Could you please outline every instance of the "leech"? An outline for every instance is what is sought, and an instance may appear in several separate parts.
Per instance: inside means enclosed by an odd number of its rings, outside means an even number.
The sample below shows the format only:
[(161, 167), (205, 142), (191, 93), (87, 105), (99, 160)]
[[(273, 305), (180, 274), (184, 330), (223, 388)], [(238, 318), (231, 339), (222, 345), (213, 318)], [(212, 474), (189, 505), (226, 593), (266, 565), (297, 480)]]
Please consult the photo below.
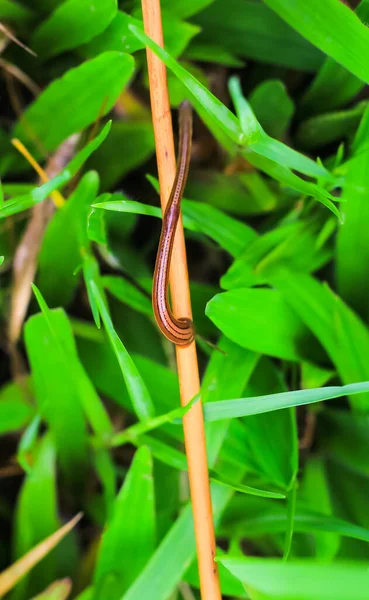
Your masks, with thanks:
[(179, 120), (179, 148), (175, 178), (168, 202), (163, 217), (161, 235), (156, 260), (153, 282), (152, 304), (157, 325), (167, 339), (180, 346), (187, 346), (194, 340), (194, 328), (192, 320), (186, 317), (176, 318), (173, 314), (169, 304), (169, 275), (172, 251), (176, 229), (180, 214), (180, 205), (186, 183), (189, 167), (191, 151), (192, 133), (192, 109), (189, 101), (185, 101), (180, 105)]

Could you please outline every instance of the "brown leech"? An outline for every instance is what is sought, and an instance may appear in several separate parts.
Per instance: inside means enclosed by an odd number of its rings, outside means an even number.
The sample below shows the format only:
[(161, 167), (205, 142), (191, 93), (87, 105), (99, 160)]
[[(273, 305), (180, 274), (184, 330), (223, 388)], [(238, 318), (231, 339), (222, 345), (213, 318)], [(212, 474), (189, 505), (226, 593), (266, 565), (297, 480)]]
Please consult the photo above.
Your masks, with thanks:
[(176, 173), (173, 185), (163, 218), (161, 235), (157, 255), (153, 281), (152, 301), (155, 318), (159, 328), (168, 339), (177, 345), (186, 346), (194, 340), (194, 328), (192, 320), (186, 317), (178, 318), (174, 317), (170, 307), (168, 294), (170, 265), (175, 233), (180, 214), (180, 204), (186, 183), (189, 167), (191, 151), (192, 133), (192, 109), (189, 101), (183, 101), (180, 107), (179, 116), (179, 148)]

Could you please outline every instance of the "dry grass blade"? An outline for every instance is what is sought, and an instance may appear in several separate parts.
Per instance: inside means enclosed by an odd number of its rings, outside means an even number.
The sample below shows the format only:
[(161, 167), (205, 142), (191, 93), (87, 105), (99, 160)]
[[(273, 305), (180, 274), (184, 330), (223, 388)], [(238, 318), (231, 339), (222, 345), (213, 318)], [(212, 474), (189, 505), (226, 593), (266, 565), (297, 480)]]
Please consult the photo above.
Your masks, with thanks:
[(0, 29), (5, 35), (7, 37), (30, 54), (36, 57), (37, 55), (35, 52), (23, 43), (6, 27), (1, 23), (0, 24)]
[(3, 59), (0, 59), (0, 67), (21, 82), (34, 96), (38, 96), (41, 90), (41, 89), (29, 76), (16, 66)]
[(67, 533), (69, 533), (82, 517), (82, 513), (78, 513), (73, 519), (39, 544), (11, 566), (0, 574), (0, 597), (2, 597), (11, 589), (38, 563), (63, 539)]
[[(12, 369), (14, 377), (19, 377), (22, 373), (21, 365), (16, 347), (27, 310), (31, 295), (31, 283), (33, 282), (37, 267), (37, 259), (46, 227), (54, 211), (54, 204), (48, 200), (35, 206), (30, 220), (14, 255), (13, 268), (13, 278), (10, 315), (8, 325), (8, 335), (9, 349), (12, 359)], [(44, 172), (36, 162), (38, 172), (42, 177), (43, 181), (47, 181), (59, 173), (66, 165), (74, 153), (79, 136), (75, 135), (67, 139), (50, 159)], [(55, 202), (59, 205), (65, 201), (58, 192)], [(31, 164), (35, 167), (35, 160), (31, 157)]]

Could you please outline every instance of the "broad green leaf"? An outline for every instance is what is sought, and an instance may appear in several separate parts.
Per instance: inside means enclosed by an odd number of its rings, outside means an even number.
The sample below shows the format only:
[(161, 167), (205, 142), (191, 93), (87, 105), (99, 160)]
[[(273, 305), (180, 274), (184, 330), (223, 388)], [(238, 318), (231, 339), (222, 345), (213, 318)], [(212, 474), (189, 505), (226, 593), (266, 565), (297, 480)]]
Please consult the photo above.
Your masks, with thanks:
[(32, 11), (18, 2), (16, 2), (13, 0), (0, 0), (0, 19), (6, 22), (20, 25), (21, 24), (27, 23), (33, 19), (34, 15)]
[(9, 383), (0, 388), (0, 435), (2, 435), (16, 431), (26, 426), (33, 416), (33, 408), (26, 402), (21, 388), (15, 383)]
[(280, 293), (275, 290), (238, 288), (215, 296), (207, 305), (206, 314), (224, 334), (234, 342), (245, 348), (261, 353), (289, 360), (298, 360), (306, 354), (306, 346), (309, 345), (309, 353), (312, 349), (310, 345), (313, 341), (303, 323), (290, 308)]
[[(364, 86), (364, 83), (331, 58), (327, 58), (303, 97), (302, 102), (303, 108), (317, 113), (339, 107), (344, 105), (356, 96)], [(356, 14), (365, 25), (368, 20), (369, 16), (369, 4), (368, 0), (362, 0), (356, 10)]]
[(49, 57), (54, 56), (64, 51), (75, 48), (87, 42), (100, 33), (108, 26), (114, 17), (117, 11), (117, 0), (105, 0), (102, 2), (98, 0), (64, 0), (54, 11), (36, 30), (32, 37), (31, 44), (33, 49), (42, 57)]
[(323, 60), (323, 55), (288, 26), (264, 4), (250, 0), (215, 0), (210, 6), (195, 18), (195, 22), (201, 25), (203, 30), (198, 39), (210, 42), (216, 41), (224, 48), (237, 55), (259, 61), (307, 71), (315, 71), (320, 65)]
[(45, 232), (39, 258), (39, 274), (38, 285), (47, 302), (52, 306), (65, 305), (69, 303), (79, 282), (79, 277), (74, 273), (82, 261), (80, 250), (81, 238), (81, 230), (84, 230), (84, 237), (86, 237), (87, 221), (87, 216), (90, 206), (96, 198), (99, 182), (98, 176), (96, 172), (91, 171), (84, 176), (66, 204), (57, 211)]
[(313, 44), (364, 82), (369, 83), (369, 69), (367, 60), (369, 41), (369, 33), (368, 29), (351, 9), (342, 2), (335, 0), (326, 0), (322, 2), (318, 0), (310, 0), (308, 4), (303, 0), (263, 0), (271, 8), (292, 27)]
[[(133, 58), (129, 55), (116, 52), (107, 52), (94, 59), (87, 61), (79, 66), (70, 70), (62, 77), (53, 81), (24, 112), (21, 119), (13, 130), (13, 136), (19, 138), (29, 147), (38, 149), (36, 145), (40, 142), (45, 151), (51, 151), (58, 147), (62, 141), (74, 133), (78, 132), (95, 121), (101, 113), (103, 106), (103, 115), (108, 113), (133, 74), (134, 64)], [(49, 127), (52, 121), (54, 127)]]
[(294, 112), (294, 104), (287, 92), (285, 85), (279, 80), (270, 79), (265, 81), (257, 86), (249, 97), (249, 102), (256, 117), (268, 135), (281, 140), (288, 129)]
[(99, 312), (118, 362), (136, 413), (139, 419), (143, 420), (154, 416), (155, 410), (154, 406), (147, 388), (143, 380), (140, 376), (136, 366), (120, 339), (115, 330), (104, 298), (95, 282), (91, 280), (91, 290)]
[(141, 571), (151, 556), (155, 548), (155, 505), (151, 454), (147, 448), (142, 447), (136, 453), (122, 487), (116, 499), (112, 516), (103, 535), (94, 575), (94, 598), (99, 599), (106, 596), (111, 600), (119, 600)]
[(82, 473), (86, 467), (87, 455), (87, 436), (86, 425), (80, 398), (76, 386), (76, 381), (71, 376), (69, 358), (75, 351), (69, 322), (64, 312), (60, 310), (54, 310), (49, 316), (49, 320), (44, 314), (38, 314), (30, 318), (25, 325), (25, 340), (27, 351), (31, 366), (32, 378), (39, 410), (47, 422), (55, 440), (56, 447), (63, 471), (66, 476), (80, 480), (80, 476), (76, 472), (76, 468)]
[(142, 121), (140, 122), (128, 121), (113, 122), (109, 137), (104, 145), (92, 156), (88, 162), (87, 167), (98, 170), (101, 180), (101, 186), (103, 190), (111, 189), (129, 172), (148, 160), (154, 151), (154, 141), (151, 121)]
[(125, 52), (130, 54), (144, 47), (143, 43), (139, 42), (136, 37), (131, 32), (128, 27), (129, 24), (134, 24), (140, 26), (141, 22), (126, 13), (118, 10), (115, 16), (107, 28), (101, 34), (96, 36), (88, 43), (80, 48), (79, 50), (82, 55), (90, 58), (94, 57), (104, 52), (111, 51)]
[(367, 131), (369, 123), (369, 109), (367, 107), (355, 140), (355, 152), (353, 158), (349, 161), (342, 192), (347, 201), (343, 209), (344, 222), (339, 229), (337, 238), (336, 259), (336, 267), (338, 290), (343, 299), (367, 321), (369, 314), (369, 306), (368, 295), (369, 291), (368, 276), (368, 269), (369, 251), (366, 234), (369, 223), (369, 211), (367, 199), (369, 188), (369, 178), (368, 174), (369, 158), (367, 143)]
[(258, 414), (272, 411), (294, 406), (300, 406), (346, 396), (357, 394), (361, 394), (369, 391), (369, 381), (357, 383), (342, 386), (329, 386), (320, 388), (305, 390), (300, 390), (247, 398), (242, 398), (234, 400), (226, 400), (204, 404), (204, 414), (206, 421), (213, 421)]
[[(356, 130), (363, 114), (367, 106), (367, 102), (363, 101), (353, 108), (345, 110), (313, 116), (301, 123), (296, 133), (296, 139), (299, 146), (307, 149), (320, 147), (336, 141), (340, 141), (344, 138), (349, 138)], [(343, 191), (343, 196), (347, 201), (348, 199)]]
[(309, 600), (313, 598), (321, 600), (345, 600), (349, 597), (353, 600), (366, 600), (369, 575), (366, 565), (353, 562), (338, 562), (334, 564), (316, 563), (309, 561), (302, 561), (286, 563), (279, 559), (272, 559), (219, 557), (218, 560), (229, 569), (231, 573), (240, 579), (254, 598), (262, 600)]
[[(308, 275), (285, 272), (271, 278), (272, 282), (282, 294), (284, 299), (311, 330), (318, 339), (329, 355), (343, 382), (347, 384), (357, 381), (363, 381), (369, 379), (369, 367), (365, 358), (369, 349), (369, 332), (362, 322), (341, 299), (332, 292), (328, 286), (320, 283)], [(364, 393), (359, 393), (356, 397), (350, 398), (351, 406), (360, 411), (367, 411), (369, 404), (369, 395)]]
[[(25, 477), (19, 494), (16, 508), (15, 519), (14, 559), (18, 559), (45, 538), (56, 531), (59, 526), (57, 511), (56, 482), (56, 452), (51, 436), (47, 435), (42, 438), (34, 452), (32, 469)], [(13, 598), (17, 600), (28, 596), (32, 596), (32, 592), (41, 589), (56, 579), (57, 556), (54, 550), (45, 557), (41, 563), (35, 567), (27, 577), (23, 579), (15, 589)]]
[(72, 179), (82, 166), (87, 159), (105, 139), (110, 129), (111, 121), (109, 121), (104, 127), (98, 136), (77, 153), (74, 157), (61, 172), (61, 173), (46, 183), (34, 189), (29, 193), (16, 197), (6, 202), (0, 210), (0, 219), (23, 211), (44, 200), (49, 196), (51, 192), (62, 187)]

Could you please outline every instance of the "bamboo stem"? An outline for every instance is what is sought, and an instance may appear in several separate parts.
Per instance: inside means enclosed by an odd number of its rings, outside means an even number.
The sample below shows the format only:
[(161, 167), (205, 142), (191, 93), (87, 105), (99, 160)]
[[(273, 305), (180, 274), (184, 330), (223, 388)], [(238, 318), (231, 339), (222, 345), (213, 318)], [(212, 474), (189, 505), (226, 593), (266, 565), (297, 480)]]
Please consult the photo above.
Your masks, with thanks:
[[(208, 472), (202, 404), (198, 401), (183, 418), (184, 433), (194, 524), (202, 600), (221, 600), (221, 595), (217, 566), (214, 559), (216, 549)], [(165, 65), (147, 48), (147, 56), (153, 126), (155, 138), (162, 210), (164, 211), (174, 179), (176, 165), (171, 115)], [(182, 221), (180, 218), (177, 228), (171, 262), (170, 285), (173, 311), (176, 316), (192, 318), (186, 254)], [(186, 405), (200, 390), (200, 382), (195, 341), (190, 346), (182, 347), (176, 346), (176, 355), (180, 388), (181, 404)], [(163, 39), (160, 4), (160, 0), (142, 0), (144, 26), (146, 34), (163, 48)]]

